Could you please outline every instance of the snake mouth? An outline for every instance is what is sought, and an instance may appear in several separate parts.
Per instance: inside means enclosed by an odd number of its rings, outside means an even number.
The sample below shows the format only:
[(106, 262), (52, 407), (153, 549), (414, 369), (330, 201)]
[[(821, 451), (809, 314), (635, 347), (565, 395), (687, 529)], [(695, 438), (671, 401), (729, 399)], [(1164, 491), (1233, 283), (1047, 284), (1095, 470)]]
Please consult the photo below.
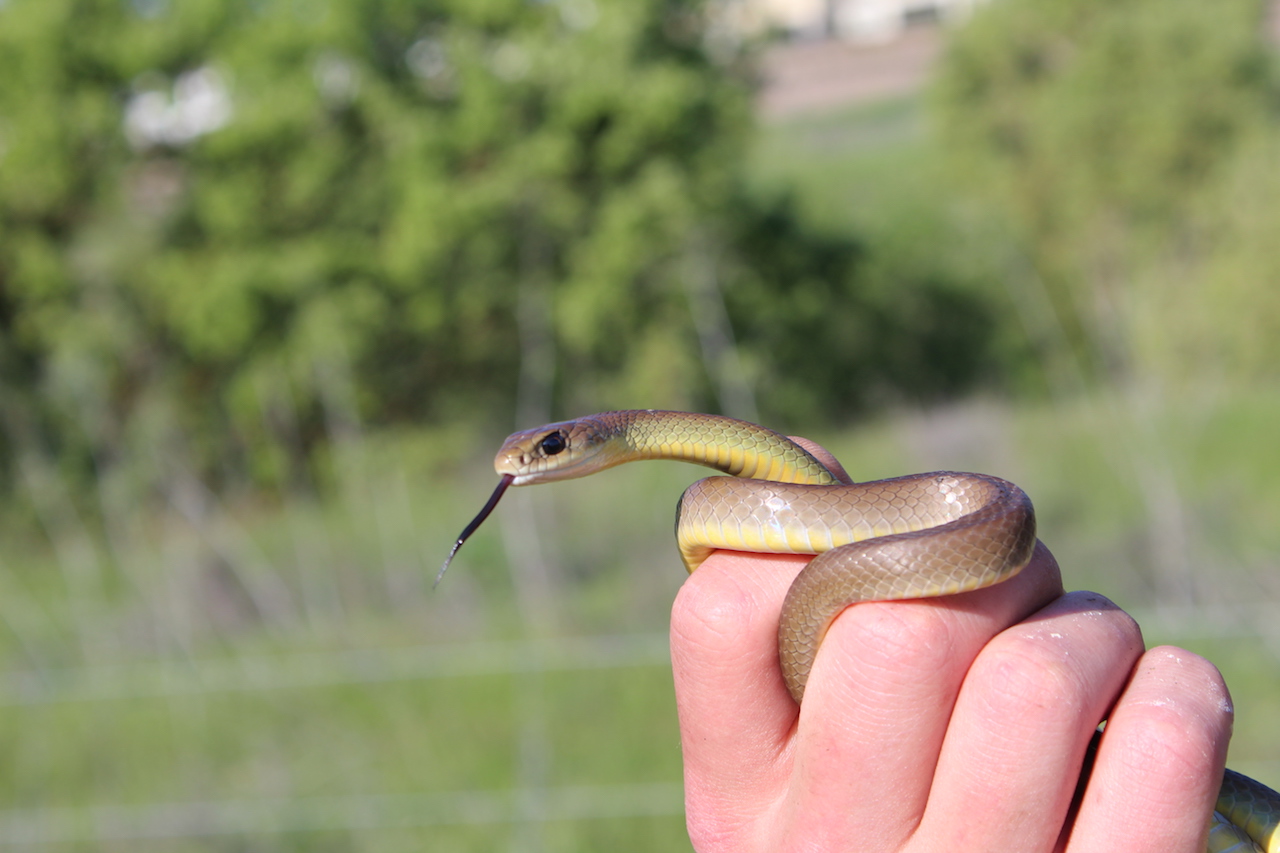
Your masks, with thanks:
[(554, 464), (542, 457), (533, 457), (523, 452), (500, 453), (495, 459), (495, 470), (504, 477), (511, 478), (510, 485), (517, 486), (580, 478), (600, 470), (601, 464), (590, 455), (585, 455), (569, 462), (564, 461), (564, 457), (558, 457)]

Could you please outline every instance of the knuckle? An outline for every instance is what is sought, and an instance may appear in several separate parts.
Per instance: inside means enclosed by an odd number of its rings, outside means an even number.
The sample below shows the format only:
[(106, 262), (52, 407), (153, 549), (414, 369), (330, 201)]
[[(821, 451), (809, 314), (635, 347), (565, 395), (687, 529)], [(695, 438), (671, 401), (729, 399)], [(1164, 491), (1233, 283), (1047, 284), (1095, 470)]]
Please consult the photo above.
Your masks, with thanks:
[(945, 611), (911, 602), (862, 603), (849, 609), (834, 624), (844, 635), (845, 644), (869, 669), (913, 673), (920, 679), (955, 666), (957, 642)]
[(1146, 653), (1117, 715), (1123, 714), (1125, 725), (1125, 742), (1130, 760), (1143, 766), (1202, 770), (1213, 763), (1229, 738), (1234, 713), (1229, 693), (1218, 669), (1206, 659), (1180, 649), (1161, 647)]
[(1077, 718), (1083, 710), (1085, 684), (1074, 660), (1055, 645), (1025, 636), (1014, 636), (990, 647), (975, 665), (975, 675), (983, 688), (982, 699), (988, 712), (1000, 719), (1034, 725), (1046, 719)]
[(1173, 707), (1146, 706), (1141, 711), (1139, 720), (1129, 719), (1122, 758), (1129, 772), (1141, 779), (1151, 775), (1167, 778), (1167, 774), (1178, 776), (1195, 776), (1213, 765), (1217, 753), (1214, 741), (1205, 727), (1191, 724), (1186, 716)]
[(672, 608), (671, 630), (673, 639), (710, 651), (719, 652), (739, 648), (751, 631), (760, 614), (760, 608), (752, 592), (730, 576), (696, 572), (682, 585)]

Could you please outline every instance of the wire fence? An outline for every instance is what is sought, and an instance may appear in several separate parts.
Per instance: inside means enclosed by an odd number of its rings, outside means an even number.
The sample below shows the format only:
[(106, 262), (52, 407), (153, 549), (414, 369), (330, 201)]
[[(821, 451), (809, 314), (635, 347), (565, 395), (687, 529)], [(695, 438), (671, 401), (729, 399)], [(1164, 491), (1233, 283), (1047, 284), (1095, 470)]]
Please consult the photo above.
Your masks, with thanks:
[[(372, 648), (322, 652), (241, 655), (219, 658), (166, 660), (42, 670), (14, 670), (0, 673), (0, 707), (149, 698), (219, 692), (262, 691), (403, 681), (639, 667), (669, 667), (669, 639), (666, 634), (646, 633), (546, 639), (490, 641), (422, 645), (406, 648)], [(1202, 638), (1233, 638), (1259, 641), (1280, 660), (1280, 602), (1245, 605), (1133, 609), (1132, 614), (1150, 633), (1175, 641)]]
[(666, 634), (645, 634), (516, 641), (482, 641), (452, 645), (434, 645), (409, 648), (376, 648), (319, 653), (297, 653), (274, 656), (242, 655), (224, 659), (174, 660), (41, 671), (15, 671), (0, 674), (0, 706), (138, 699), (219, 692), (264, 691), (419, 680), (650, 666), (669, 667), (669, 646)]
[(678, 782), (667, 783), (570, 786), (498, 791), (459, 791), (436, 794), (377, 794), (319, 797), (56, 807), (0, 811), (0, 843), (6, 847), (119, 842), (233, 835), (255, 836), (269, 834), (338, 831), (352, 832), (465, 824), (481, 825), (683, 815), (683, 788)]

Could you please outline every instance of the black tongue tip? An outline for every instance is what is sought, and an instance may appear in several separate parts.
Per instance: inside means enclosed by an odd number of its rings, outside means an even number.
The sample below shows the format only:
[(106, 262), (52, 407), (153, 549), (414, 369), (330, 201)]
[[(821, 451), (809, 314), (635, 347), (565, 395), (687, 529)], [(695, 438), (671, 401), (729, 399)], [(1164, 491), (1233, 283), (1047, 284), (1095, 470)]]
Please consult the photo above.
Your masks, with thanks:
[(502, 474), (495, 490), (480, 512), (466, 527), (456, 541), (438, 573), (433, 584), (433, 589), (435, 589), (444, 576), (452, 560), (465, 541), (472, 535), (495, 508), (506, 489), (510, 486), (514, 479), (514, 474)]

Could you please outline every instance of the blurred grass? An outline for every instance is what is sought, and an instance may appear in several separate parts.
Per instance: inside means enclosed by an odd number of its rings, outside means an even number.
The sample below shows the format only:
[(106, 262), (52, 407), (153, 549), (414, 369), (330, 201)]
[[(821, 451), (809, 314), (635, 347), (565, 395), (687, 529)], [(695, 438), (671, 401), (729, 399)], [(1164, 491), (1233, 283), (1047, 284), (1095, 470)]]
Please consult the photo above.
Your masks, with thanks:
[[(36, 517), (10, 522), (0, 585), (0, 843), (46, 850), (422, 850), (688, 850), (680, 801), (680, 751), (664, 639), (670, 602), (683, 577), (669, 534), (675, 498), (703, 470), (681, 465), (630, 466), (599, 477), (513, 495), (465, 549), (437, 592), (429, 583), (453, 539), (493, 488), (488, 455), (505, 428), (488, 437), (432, 432), (353, 436), (335, 447), (323, 487), (283, 505), (245, 497), (219, 499), (178, 483), (170, 514), (137, 518), (121, 507), (105, 526), (59, 491), (55, 469), (35, 463), (27, 480)], [(931, 411), (900, 411), (849, 430), (818, 434), (860, 480), (942, 468), (981, 470), (1015, 479), (1036, 501), (1042, 535), (1061, 560), (1068, 587), (1101, 591), (1140, 616), (1150, 643), (1172, 642), (1212, 658), (1227, 675), (1239, 711), (1231, 765), (1276, 786), (1280, 781), (1280, 635), (1276, 627), (1280, 450), (1272, 438), (1280, 407), (1277, 389), (1213, 389), (1156, 395), (1070, 396), (1022, 407), (982, 398)], [(761, 186), (796, 181), (804, 206), (838, 226), (853, 224), (874, 243), (878, 264), (983, 265), (979, 251), (956, 244), (953, 220), (931, 175), (917, 102), (905, 100), (767, 127), (756, 155)], [(1156, 562), (1152, 546), (1173, 524), (1184, 549), (1181, 569)]]
[[(141, 605), (146, 592), (167, 584), (176, 567), (153, 556), (164, 549), (139, 536), (137, 566), (108, 583), (87, 624), (72, 620), (58, 557), (33, 546), (6, 570), (20, 597), (6, 596), (5, 673), (0, 679), (0, 839), (55, 850), (401, 850), (554, 849), (672, 850), (687, 847), (680, 810), (680, 755), (664, 635), (670, 600), (683, 577), (668, 532), (675, 497), (700, 470), (677, 464), (638, 466), (529, 493), (556, 521), (542, 536), (564, 574), (555, 581), (554, 617), (542, 624), (529, 620), (503, 546), (507, 504), (462, 554), (436, 594), (426, 592), (436, 560), (485, 496), (491, 477), (483, 457), (459, 466), (455, 480), (408, 476), (401, 507), (336, 498), (332, 505), (263, 508), (240, 518), (238, 551), (256, 553), (290, 604), (271, 619), (203, 612), (200, 594)], [(1273, 784), (1280, 781), (1280, 743), (1272, 723), (1280, 712), (1280, 643), (1265, 603), (1274, 599), (1274, 529), (1240, 520), (1229, 543), (1213, 531), (1216, 517), (1261, 518), (1280, 510), (1280, 495), (1256, 470), (1255, 427), (1280, 412), (1280, 391), (1225, 402), (1213, 413), (1168, 410), (1154, 414), (1159, 430), (1176, 436), (1175, 479), (1190, 507), (1207, 581), (1187, 605), (1158, 605), (1138, 557), (1146, 525), (1140, 495), (1111, 461), (1116, 436), (1086, 407), (1013, 408), (984, 400), (926, 413), (902, 413), (848, 432), (820, 435), (861, 479), (935, 468), (970, 468), (1012, 477), (1030, 491), (1040, 511), (1042, 536), (1060, 558), (1069, 587), (1098, 589), (1139, 615), (1150, 643), (1171, 642), (1210, 657), (1225, 671), (1239, 710), (1231, 765)], [(365, 488), (387, 496), (405, 470), (388, 450), (379, 469), (366, 457)], [(281, 531), (324, 528), (326, 546), (301, 555)], [(307, 608), (304, 588), (317, 577), (330, 578), (334, 594)], [(152, 535), (182, 540), (181, 521), (153, 521)], [(38, 615), (32, 632), (12, 617), (18, 605)], [(404, 573), (400, 595), (386, 591), (391, 568)], [(181, 613), (192, 619), (180, 641), (169, 633)], [(102, 551), (99, 558), (110, 575), (122, 557)], [(524, 823), (524, 808), (544, 818)]]

